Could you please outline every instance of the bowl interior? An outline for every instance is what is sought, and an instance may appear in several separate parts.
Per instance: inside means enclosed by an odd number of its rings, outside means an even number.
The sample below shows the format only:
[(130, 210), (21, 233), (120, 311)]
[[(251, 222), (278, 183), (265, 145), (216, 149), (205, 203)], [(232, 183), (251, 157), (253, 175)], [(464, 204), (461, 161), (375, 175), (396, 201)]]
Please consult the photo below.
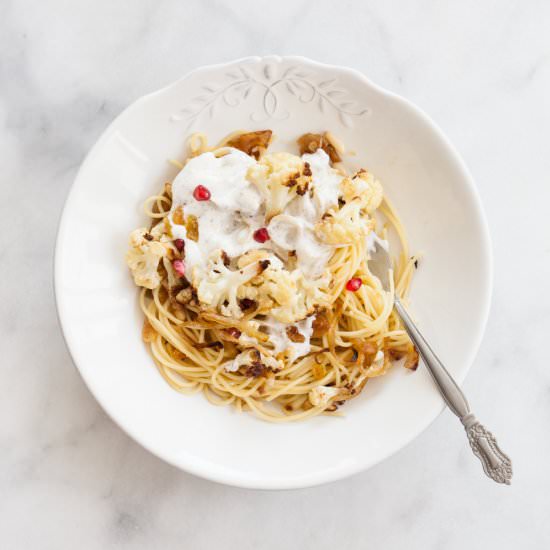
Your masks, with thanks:
[(173, 85), (139, 100), (114, 121), (91, 151), (79, 173), (66, 204), (58, 236), (55, 270), (58, 310), (69, 349), (87, 385), (111, 417), (138, 442), (168, 462), (209, 479), (246, 487), (277, 488), (301, 487), (333, 480), (366, 468), (391, 454), (421, 432), (442, 410), (442, 401), (423, 367), (415, 373), (396, 368), (382, 378), (370, 381), (361, 395), (343, 408), (344, 418), (321, 417), (301, 423), (281, 425), (262, 422), (250, 415), (211, 405), (202, 395), (184, 396), (171, 389), (159, 375), (140, 338), (142, 318), (137, 305), (137, 293), (124, 263), (128, 232), (146, 222), (140, 210), (143, 200), (176, 174), (167, 158), (184, 158), (187, 138), (194, 131), (204, 132), (213, 143), (237, 128), (256, 129), (270, 128), (276, 133), (278, 149), (295, 150), (294, 139), (305, 131), (330, 130), (356, 153), (350, 164), (367, 167), (377, 175), (404, 222), (413, 251), (424, 255), (413, 284), (410, 310), (451, 372), (460, 381), (464, 378), (478, 346), (487, 316), (490, 295), (491, 259), (486, 225), (472, 181), (454, 150), (426, 116), (405, 101), (374, 86), (356, 71), (317, 64), (304, 58), (250, 58), (196, 71)]

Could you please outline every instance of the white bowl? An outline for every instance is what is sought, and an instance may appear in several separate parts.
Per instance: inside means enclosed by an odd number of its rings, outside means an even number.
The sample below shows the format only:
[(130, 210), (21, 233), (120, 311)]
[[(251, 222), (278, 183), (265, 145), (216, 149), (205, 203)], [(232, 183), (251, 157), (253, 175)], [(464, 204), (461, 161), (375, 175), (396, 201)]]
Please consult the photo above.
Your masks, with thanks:
[(186, 396), (173, 391), (159, 375), (140, 337), (142, 318), (137, 305), (137, 293), (124, 262), (128, 233), (146, 221), (141, 213), (142, 201), (175, 173), (167, 158), (183, 158), (189, 133), (200, 130), (214, 142), (233, 130), (270, 128), (278, 135), (278, 148), (292, 148), (295, 138), (305, 131), (330, 130), (357, 154), (356, 164), (370, 168), (381, 180), (386, 192), (399, 210), (414, 250), (424, 254), (412, 288), (411, 311), (456, 380), (462, 382), (478, 348), (488, 313), (491, 290), (491, 257), (488, 231), (475, 186), (458, 154), (431, 120), (411, 103), (374, 85), (355, 70), (316, 63), (302, 57), (256, 57), (198, 69), (168, 87), (138, 100), (114, 121), (91, 150), (79, 172), (66, 203), (59, 229), (55, 262), (55, 287), (59, 315), (69, 350), (88, 387), (108, 414), (137, 442), (171, 464), (208, 479), (243, 487), (274, 489), (304, 487), (339, 479), (369, 467), (395, 452), (421, 433), (443, 409), (443, 402), (423, 367), (414, 373), (398, 368), (366, 385), (365, 392), (344, 407), (345, 418), (320, 417), (300, 423), (276, 425), (208, 403), (202, 395)]

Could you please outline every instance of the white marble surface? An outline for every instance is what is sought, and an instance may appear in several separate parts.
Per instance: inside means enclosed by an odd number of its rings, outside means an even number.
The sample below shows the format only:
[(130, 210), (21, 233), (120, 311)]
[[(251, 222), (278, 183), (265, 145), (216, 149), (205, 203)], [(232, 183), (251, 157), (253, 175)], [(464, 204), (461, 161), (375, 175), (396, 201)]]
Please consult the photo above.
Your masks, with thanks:
[[(0, 248), (2, 270), (0, 332), (0, 547), (8, 549), (212, 548), (395, 549), (547, 548), (550, 543), (550, 375), (545, 359), (550, 326), (550, 302), (547, 285), (550, 268), (550, 153), (550, 3), (543, 1), (386, 1), (375, 2), (283, 1), (265, 2), (141, 1), (3, 1), (0, 27), (0, 182), (2, 190)], [(51, 277), (55, 232), (63, 202), (83, 156), (112, 118), (137, 97), (167, 84), (195, 66), (260, 53), (302, 54), (322, 61), (353, 66), (383, 86), (405, 96), (424, 108), (442, 127), (465, 158), (479, 186), (492, 233), (496, 268), (493, 306), (485, 339), (464, 387), (479, 416), (498, 433), (501, 443), (514, 459), (515, 475), (512, 487), (497, 486), (484, 478), (455, 419), (447, 412), (406, 449), (370, 471), (327, 486), (302, 491), (271, 493), (239, 490), (202, 481), (166, 465), (135, 444), (106, 417), (82, 383), (67, 352), (56, 320)]]

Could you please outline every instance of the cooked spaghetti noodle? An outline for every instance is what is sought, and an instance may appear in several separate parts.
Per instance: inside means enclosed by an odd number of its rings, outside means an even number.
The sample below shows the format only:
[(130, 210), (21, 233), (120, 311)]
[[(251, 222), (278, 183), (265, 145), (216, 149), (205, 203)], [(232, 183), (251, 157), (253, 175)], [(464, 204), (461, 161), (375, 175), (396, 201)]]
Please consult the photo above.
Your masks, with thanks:
[[(140, 305), (145, 317), (142, 335), (162, 376), (172, 388), (183, 393), (203, 392), (210, 403), (251, 411), (262, 419), (276, 422), (297, 420), (332, 412), (360, 393), (369, 379), (385, 374), (395, 360), (402, 359), (405, 367), (415, 370), (419, 357), (393, 309), (393, 293), (406, 298), (417, 259), (409, 254), (403, 227), (380, 185), (365, 169), (348, 176), (341, 162), (342, 148), (330, 135), (305, 134), (298, 141), (302, 156), (267, 152), (271, 139), (270, 130), (259, 132), (235, 132), (211, 149), (204, 134), (194, 134), (189, 141), (190, 155), (186, 162), (173, 161), (181, 171), (172, 183), (166, 183), (161, 194), (150, 197), (144, 205), (152, 225), (132, 232), (127, 260), (137, 285), (141, 286)], [(390, 292), (385, 292), (379, 280), (369, 272), (368, 260), (373, 240), (386, 247), (389, 232), (394, 232), (400, 244), (400, 254), (395, 264)]]

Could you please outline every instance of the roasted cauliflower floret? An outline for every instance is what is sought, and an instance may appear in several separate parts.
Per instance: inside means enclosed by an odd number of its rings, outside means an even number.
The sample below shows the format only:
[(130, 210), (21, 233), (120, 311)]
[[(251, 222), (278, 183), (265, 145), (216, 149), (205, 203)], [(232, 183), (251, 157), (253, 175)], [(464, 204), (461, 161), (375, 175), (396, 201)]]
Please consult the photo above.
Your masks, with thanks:
[(362, 208), (371, 213), (375, 211), (380, 205), (383, 199), (383, 191), (380, 182), (369, 172), (364, 170), (360, 170), (351, 178), (346, 178), (341, 182), (340, 187), (344, 200), (347, 202), (357, 198), (361, 201)]
[(244, 314), (239, 304), (239, 288), (244, 285), (260, 273), (262, 269), (260, 263), (256, 262), (252, 263), (241, 269), (233, 271), (224, 264), (224, 256), (222, 251), (215, 251), (208, 260), (205, 272), (201, 273), (199, 278), (200, 282), (197, 289), (197, 294), (200, 302), (205, 305), (220, 311), (225, 316), (236, 318), (241, 318)]
[(341, 391), (339, 388), (328, 386), (318, 386), (309, 391), (308, 398), (310, 402), (314, 407), (318, 407), (322, 406), (324, 407), (328, 406), (330, 402), (335, 400), (335, 398), (339, 395)]
[(261, 276), (263, 282), (257, 289), (259, 302), (270, 302), (269, 314), (277, 320), (286, 323), (293, 323), (303, 319), (312, 313), (315, 306), (329, 304), (329, 298), (327, 291), (330, 280), (329, 274), (314, 280), (310, 280), (304, 277), (303, 273), (297, 269), (291, 272), (273, 267), (265, 270)]
[(372, 227), (372, 221), (361, 215), (362, 203), (359, 198), (355, 198), (338, 210), (333, 209), (324, 215), (322, 220), (315, 227), (315, 232), (318, 238), (322, 241), (329, 244), (343, 244), (356, 242), (357, 238), (366, 236)]
[(247, 176), (250, 181), (255, 184), (265, 201), (266, 217), (268, 221), (274, 216), (282, 212), (289, 202), (297, 195), (304, 195), (307, 191), (312, 178), (310, 166), (299, 157), (288, 153), (281, 152), (266, 155), (256, 164), (249, 169)]
[(229, 372), (236, 372), (242, 367), (246, 368), (245, 374), (252, 377), (257, 377), (265, 373), (268, 369), (275, 372), (280, 371), (284, 366), (282, 362), (253, 348), (249, 348), (238, 354), (233, 360), (229, 361), (224, 364), (224, 369)]
[(295, 289), (286, 302), (275, 308), (271, 311), (271, 315), (276, 319), (282, 322), (292, 323), (304, 318), (313, 313), (316, 306), (325, 306), (329, 304), (330, 298), (327, 292), (330, 279), (328, 274), (316, 280), (311, 280), (305, 277), (298, 269), (291, 273)]
[(154, 240), (148, 240), (153, 238), (144, 227), (133, 231), (130, 235), (129, 242), (130, 248), (126, 254), (126, 262), (132, 273), (133, 278), (136, 285), (150, 289), (155, 289), (160, 285), (161, 279), (158, 270), (159, 263), (163, 257), (167, 254), (167, 250), (163, 244)]
[(293, 296), (296, 292), (296, 284), (292, 276), (292, 272), (282, 269), (268, 268), (262, 275), (263, 282), (258, 288), (258, 294), (264, 303), (269, 303), (271, 312), (273, 314), (272, 307), (289, 304), (292, 300)]

